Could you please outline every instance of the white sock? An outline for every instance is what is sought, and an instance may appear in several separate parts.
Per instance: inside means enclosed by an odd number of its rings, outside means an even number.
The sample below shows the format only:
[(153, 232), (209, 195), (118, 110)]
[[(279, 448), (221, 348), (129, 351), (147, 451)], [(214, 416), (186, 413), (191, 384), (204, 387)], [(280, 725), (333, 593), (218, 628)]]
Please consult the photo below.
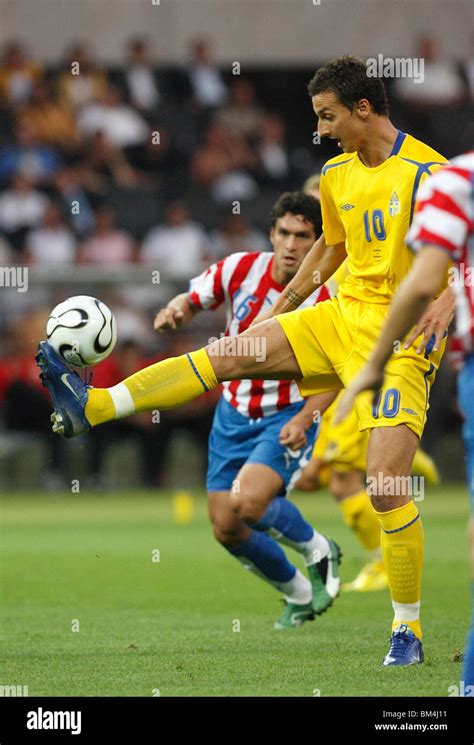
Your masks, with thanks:
[(310, 540), (302, 542), (296, 542), (283, 536), (280, 532), (270, 527), (266, 532), (281, 544), (286, 545), (301, 553), (304, 557), (306, 566), (319, 562), (329, 554), (330, 547), (327, 538), (313, 529), (313, 535)]
[(420, 614), (420, 602), (408, 604), (403, 604), (392, 600), (392, 605), (394, 612), (394, 621), (400, 621), (400, 623), (408, 621), (414, 621), (419, 620)]
[(304, 544), (301, 544), (306, 566), (311, 564), (318, 563), (328, 555), (330, 550), (329, 542), (325, 536), (315, 531), (314, 531), (312, 539)]
[(286, 600), (291, 603), (302, 605), (310, 603), (312, 599), (312, 587), (310, 581), (297, 569), (293, 578), (287, 582), (279, 584), (279, 588), (284, 594)]

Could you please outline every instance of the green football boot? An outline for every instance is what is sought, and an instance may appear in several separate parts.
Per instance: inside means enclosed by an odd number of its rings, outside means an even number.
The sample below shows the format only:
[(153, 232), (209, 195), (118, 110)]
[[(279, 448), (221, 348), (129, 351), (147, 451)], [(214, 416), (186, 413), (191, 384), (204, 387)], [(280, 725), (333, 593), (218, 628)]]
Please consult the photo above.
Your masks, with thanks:
[(315, 614), (319, 615), (325, 612), (332, 604), (335, 598), (338, 596), (340, 588), (339, 565), (341, 562), (342, 554), (339, 546), (332, 539), (328, 538), (330, 549), (329, 554), (318, 562), (307, 566), (309, 577), (312, 585), (313, 591), (312, 607)]
[(311, 603), (301, 605), (292, 603), (285, 600), (285, 606), (282, 614), (278, 620), (274, 623), (274, 629), (280, 630), (297, 628), (302, 625), (305, 621), (312, 621), (314, 618), (313, 608)]

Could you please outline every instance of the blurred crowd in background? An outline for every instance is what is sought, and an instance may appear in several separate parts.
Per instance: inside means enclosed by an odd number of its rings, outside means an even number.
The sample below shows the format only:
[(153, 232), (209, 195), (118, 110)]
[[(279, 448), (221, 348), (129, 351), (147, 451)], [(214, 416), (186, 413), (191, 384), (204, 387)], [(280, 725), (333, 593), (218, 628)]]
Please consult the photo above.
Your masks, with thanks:
[[(270, 208), (282, 190), (297, 189), (337, 151), (334, 143), (316, 141), (316, 124), (305, 88), (315, 69), (298, 69), (257, 68), (240, 71), (237, 64), (224, 71), (214, 63), (212, 45), (205, 39), (190, 40), (188, 60), (179, 68), (157, 66), (155, 51), (145, 38), (131, 38), (124, 52), (122, 66), (110, 68), (99, 63), (91, 46), (78, 40), (54, 66), (41, 66), (21, 41), (10, 41), (1, 52), (0, 79), (0, 266), (50, 267), (52, 281), (36, 286), (31, 279), (27, 294), (0, 287), (0, 330), (4, 340), (0, 354), (0, 455), (15, 451), (15, 434), (42, 435), (47, 452), (45, 478), (49, 486), (60, 485), (67, 470), (64, 442), (49, 435), (49, 402), (40, 386), (33, 358), (37, 341), (43, 337), (45, 320), (54, 304), (74, 293), (96, 294), (111, 305), (116, 315), (120, 334), (117, 352), (94, 371), (96, 385), (111, 385), (150, 361), (201, 345), (224, 328), (222, 313), (176, 335), (153, 335), (152, 316), (170, 296), (187, 288), (188, 279), (235, 250), (270, 250), (267, 234)], [(474, 58), (454, 61), (446, 58), (438, 40), (425, 36), (414, 43), (413, 55), (424, 59), (424, 84), (407, 79), (386, 79), (393, 122), (450, 157), (466, 149), (474, 138)], [(140, 482), (147, 485), (166, 484), (166, 457), (176, 429), (190, 433), (200, 452), (199, 481), (205, 468), (206, 442), (216, 394), (166, 416), (166, 427), (154, 426), (146, 414), (94, 431), (85, 447), (89, 478), (99, 486), (103, 479), (104, 459), (111, 442), (132, 437), (138, 444)], [(446, 373), (444, 399), (436, 394), (444, 381), (434, 387), (434, 414), (445, 429), (458, 427), (452, 378)], [(88, 286), (53, 282), (56, 268), (87, 266), (96, 266), (96, 279)], [(160, 271), (160, 287), (129, 282), (125, 269), (131, 265)], [(117, 266), (123, 268), (124, 282), (101, 288), (100, 279)]]

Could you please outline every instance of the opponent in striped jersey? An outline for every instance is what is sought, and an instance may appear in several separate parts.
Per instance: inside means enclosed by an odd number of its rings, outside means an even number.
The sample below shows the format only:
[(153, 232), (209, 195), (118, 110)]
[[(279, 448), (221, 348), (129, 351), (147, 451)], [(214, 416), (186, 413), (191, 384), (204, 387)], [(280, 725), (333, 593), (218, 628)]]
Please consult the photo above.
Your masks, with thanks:
[[(265, 311), (272, 306), (286, 285), (274, 280), (275, 266), (275, 257), (273, 253), (248, 253), (242, 252), (233, 254), (212, 266), (199, 276), (191, 280), (188, 298), (191, 305), (200, 310), (207, 309), (214, 310), (225, 302), (227, 315), (225, 336), (235, 336), (248, 328), (259, 313)], [(255, 380), (238, 380), (222, 383), (223, 397), (241, 414), (252, 419), (258, 419), (281, 410), (287, 406), (302, 401), (297, 384), (293, 381)], [(304, 305), (312, 305), (330, 297), (328, 289), (323, 284), (307, 298)]]
[[(474, 555), (474, 364), (473, 329), (474, 310), (472, 282), (474, 275), (474, 151), (454, 159), (445, 167), (427, 179), (419, 190), (414, 219), (407, 236), (407, 243), (418, 254), (410, 272), (396, 294), (386, 323), (367, 363), (343, 395), (338, 412), (339, 421), (351, 410), (355, 396), (366, 390), (380, 390), (383, 384), (384, 370), (392, 355), (397, 340), (402, 340), (438, 291), (444, 280), (447, 272), (458, 298), (458, 331), (465, 344), (464, 364), (459, 375), (458, 388), (460, 403), (465, 418), (463, 433), (467, 457), (467, 475), (471, 500), (470, 538), (472, 558)], [(462, 691), (467, 695), (474, 696), (474, 596), (472, 617), (464, 663)], [(474, 557), (471, 569), (474, 578)]]
[[(315, 411), (322, 413), (336, 395), (332, 393), (302, 399), (294, 382), (273, 380), (237, 380), (223, 383), (223, 394), (217, 407), (209, 440), (209, 463), (207, 481), (210, 517), (216, 539), (246, 567), (284, 593), (286, 604), (283, 614), (274, 626), (278, 629), (293, 628), (321, 613), (331, 604), (339, 589), (339, 550), (336, 544), (314, 530), (290, 501), (284, 498), (299, 476), (311, 453), (317, 431)], [(321, 231), (320, 207), (317, 201), (301, 192), (283, 194), (273, 208), (270, 238), (274, 251), (266, 253), (236, 253), (213, 265), (199, 276), (191, 280), (189, 292), (176, 297), (157, 316), (154, 327), (160, 330), (172, 329), (204, 310), (213, 310), (225, 303), (227, 313), (226, 336), (235, 336), (245, 330), (262, 310), (271, 307), (295, 273)], [(310, 580), (288, 561), (277, 541), (290, 545), (304, 556)], [(327, 289), (323, 286), (308, 297), (307, 304), (330, 298)], [(255, 350), (256, 357), (265, 357), (265, 347)], [(229, 352), (239, 356), (238, 346)]]

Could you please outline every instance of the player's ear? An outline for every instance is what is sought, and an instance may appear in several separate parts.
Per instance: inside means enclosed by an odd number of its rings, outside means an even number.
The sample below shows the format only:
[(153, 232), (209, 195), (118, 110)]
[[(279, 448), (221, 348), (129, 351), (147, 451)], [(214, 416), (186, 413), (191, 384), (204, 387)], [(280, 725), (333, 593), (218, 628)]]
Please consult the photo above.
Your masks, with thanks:
[(368, 100), (366, 99), (362, 99), (358, 101), (356, 109), (357, 113), (363, 118), (367, 118), (371, 111), (371, 106)]

